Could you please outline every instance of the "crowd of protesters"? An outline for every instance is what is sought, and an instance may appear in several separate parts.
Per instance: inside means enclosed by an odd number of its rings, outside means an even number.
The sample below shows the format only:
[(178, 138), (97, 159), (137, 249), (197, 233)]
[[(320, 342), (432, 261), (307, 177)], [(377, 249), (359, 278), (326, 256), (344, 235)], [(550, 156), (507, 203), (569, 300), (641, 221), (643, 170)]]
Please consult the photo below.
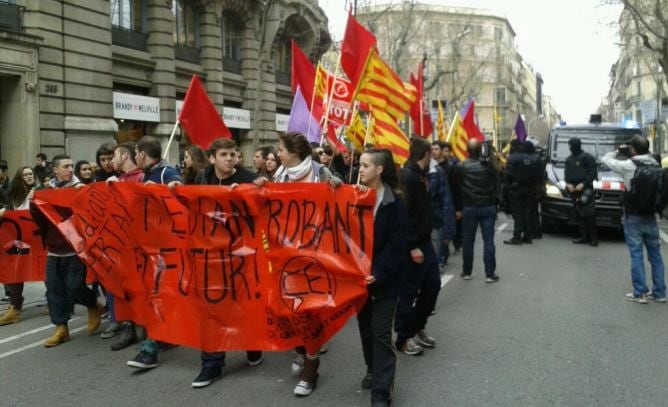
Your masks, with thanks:
[[(397, 351), (418, 356), (438, 343), (427, 331), (427, 323), (434, 310), (441, 286), (441, 278), (452, 250), (463, 249), (464, 263), (463, 278), (471, 279), (474, 237), (479, 223), (483, 230), (486, 282), (497, 282), (493, 236), (496, 213), (496, 190), (499, 167), (482, 155), (482, 144), (471, 141), (468, 146), (470, 158), (462, 163), (451, 157), (449, 144), (417, 138), (411, 139), (409, 159), (402, 168), (398, 167), (390, 151), (367, 146), (364, 152), (337, 152), (330, 146), (309, 143), (304, 135), (293, 132), (280, 135), (277, 145), (259, 147), (252, 156), (253, 171), (246, 169), (238, 146), (230, 139), (215, 139), (206, 151), (193, 144), (184, 149), (182, 166), (173, 166), (162, 159), (162, 145), (157, 138), (146, 136), (135, 143), (104, 144), (96, 152), (95, 161), (77, 160), (61, 153), (49, 162), (44, 154), (37, 154), (35, 167), (21, 166), (10, 182), (6, 163), (0, 163), (1, 210), (29, 209), (39, 228), (47, 248), (46, 281), (47, 311), (56, 329), (44, 346), (54, 347), (70, 340), (68, 324), (75, 302), (88, 309), (88, 334), (100, 333), (102, 339), (119, 338), (110, 348), (117, 352), (141, 341), (140, 332), (133, 322), (117, 320), (114, 311), (114, 297), (107, 293), (103, 301), (98, 299), (98, 288), (86, 286), (86, 269), (68, 242), (35, 206), (30, 205), (35, 190), (43, 188), (81, 188), (93, 182), (129, 182), (183, 185), (233, 186), (250, 182), (261, 188), (267, 183), (305, 182), (328, 183), (334, 189), (343, 184), (352, 184), (364, 191), (372, 188), (376, 193), (372, 271), (368, 281), (369, 298), (357, 316), (366, 371), (360, 386), (371, 391), (372, 406), (389, 405), (393, 393)], [(300, 375), (293, 394), (308, 397), (316, 388), (322, 350), (311, 354), (299, 346), (292, 367)], [(202, 369), (191, 385), (196, 388), (206, 387), (222, 376), (226, 352), (201, 352)], [(147, 331), (138, 352), (126, 365), (138, 369), (151, 369), (159, 366), (158, 351), (172, 346), (152, 339)], [(11, 302), (9, 308), (0, 318), (0, 325), (21, 322), (23, 284), (7, 284), (5, 301)], [(248, 349), (247, 360), (251, 367), (263, 362), (263, 352)], [(60, 208), (64, 219), (72, 214), (68, 208)], [(108, 314), (109, 322), (101, 329), (103, 320)]]

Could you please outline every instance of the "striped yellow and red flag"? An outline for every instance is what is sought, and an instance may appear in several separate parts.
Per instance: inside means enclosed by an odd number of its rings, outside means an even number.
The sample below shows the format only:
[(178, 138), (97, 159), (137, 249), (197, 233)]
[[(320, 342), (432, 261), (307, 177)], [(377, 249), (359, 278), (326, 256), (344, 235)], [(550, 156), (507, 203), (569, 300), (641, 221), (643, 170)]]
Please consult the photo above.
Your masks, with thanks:
[(442, 142), (446, 142), (447, 136), (446, 129), (447, 125), (444, 112), (443, 107), (439, 99), (437, 102), (438, 109), (437, 126), (437, 132), (438, 140)]
[(377, 148), (388, 148), (392, 153), (395, 164), (403, 165), (409, 157), (410, 143), (408, 138), (401, 129), (394, 118), (386, 112), (372, 107), (371, 112), (371, 123), (370, 136), (373, 140), (374, 144)]
[(409, 111), (417, 96), (417, 91), (413, 85), (405, 83), (398, 76), (380, 57), (374, 47), (369, 53), (366, 64), (355, 94), (355, 99), (368, 104), (379, 110), (383, 110), (396, 120), (402, 118), (407, 111)]
[(354, 148), (362, 153), (364, 150), (365, 139), (366, 133), (366, 129), (364, 124), (358, 113), (356, 112), (349, 126), (346, 130), (345, 134), (346, 138), (350, 141)]
[(329, 73), (318, 63), (316, 70), (314, 88), (316, 97), (322, 100), (326, 98), (327, 94), (328, 82)]
[(451, 128), (448, 136), (448, 140), (451, 144), (452, 148), (452, 152), (455, 157), (461, 161), (465, 160), (468, 156), (467, 147), (468, 138), (469, 140), (468, 134), (462, 125), (462, 121), (458, 111), (453, 119), (453, 124)]

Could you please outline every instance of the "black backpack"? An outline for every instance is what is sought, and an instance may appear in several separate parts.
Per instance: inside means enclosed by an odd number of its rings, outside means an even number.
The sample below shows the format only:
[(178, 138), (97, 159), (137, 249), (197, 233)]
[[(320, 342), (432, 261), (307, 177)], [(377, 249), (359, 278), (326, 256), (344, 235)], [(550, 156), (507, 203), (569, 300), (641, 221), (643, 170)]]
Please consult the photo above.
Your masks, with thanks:
[(656, 213), (661, 213), (666, 207), (668, 203), (668, 169), (664, 169), (656, 164), (649, 164), (633, 160), (636, 168), (630, 187), (627, 193), (627, 208), (630, 213), (640, 215), (652, 215)]

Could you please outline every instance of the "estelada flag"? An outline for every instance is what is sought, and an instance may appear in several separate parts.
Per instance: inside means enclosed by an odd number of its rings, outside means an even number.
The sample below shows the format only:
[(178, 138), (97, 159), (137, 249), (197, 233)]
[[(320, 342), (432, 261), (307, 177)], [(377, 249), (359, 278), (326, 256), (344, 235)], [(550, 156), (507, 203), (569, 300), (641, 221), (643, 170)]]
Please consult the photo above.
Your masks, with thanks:
[[(292, 56), (291, 63), (291, 84), (293, 97), (297, 93), (297, 88), (301, 88), (301, 92), (304, 98), (307, 102), (308, 108), (311, 112), (314, 118), (319, 121), (322, 116), (323, 110), (323, 96), (319, 97), (316, 87), (316, 69), (304, 53), (299, 47), (293, 39), (291, 45)], [(314, 98), (314, 89), (316, 93)]]
[(461, 114), (462, 119), (461, 123), (468, 136), (468, 139), (476, 139), (481, 142), (482, 142), (486, 139), (475, 122), (475, 109), (473, 99), (470, 99), (463, 111), (462, 116)]
[(370, 50), (374, 48), (377, 42), (376, 37), (362, 26), (355, 18), (350, 11), (349, 13), (341, 48), (341, 66), (353, 85), (357, 86)]
[(364, 123), (357, 112), (352, 119), (350, 125), (347, 129), (345, 133), (346, 137), (351, 143), (356, 150), (363, 152), (365, 143), (366, 129)]
[(465, 160), (468, 156), (467, 145), (469, 138), (467, 131), (463, 127), (461, 118), (458, 111), (453, 119), (453, 126), (448, 140), (451, 144), (452, 148), (452, 152), (455, 157), (461, 161)]
[(379, 148), (388, 148), (392, 153), (395, 164), (403, 165), (407, 160), (409, 156), (410, 146), (410, 142), (408, 138), (397, 124), (396, 120), (383, 110), (371, 108), (371, 137), (374, 141), (374, 145)]
[(417, 78), (411, 73), (409, 82), (416, 88), (417, 94), (416, 100), (411, 107), (410, 113), (413, 123), (413, 133), (426, 138), (430, 136), (433, 132), (433, 124), (431, 120), (431, 114), (428, 106), (425, 102), (424, 93), (424, 88), (423, 67), (421, 63), (418, 68)]
[(375, 49), (371, 49), (364, 70), (359, 82), (354, 99), (368, 104), (377, 110), (384, 110), (396, 120), (402, 119), (407, 111), (409, 111), (413, 103), (417, 97), (417, 91), (413, 85), (404, 83), (399, 77), (380, 57)]
[(198, 75), (193, 75), (185, 97), (181, 112), (178, 119), (179, 124), (185, 129), (190, 142), (203, 148), (207, 149), (212, 141), (220, 137), (231, 138), (232, 134), (224, 122), (202, 85)]

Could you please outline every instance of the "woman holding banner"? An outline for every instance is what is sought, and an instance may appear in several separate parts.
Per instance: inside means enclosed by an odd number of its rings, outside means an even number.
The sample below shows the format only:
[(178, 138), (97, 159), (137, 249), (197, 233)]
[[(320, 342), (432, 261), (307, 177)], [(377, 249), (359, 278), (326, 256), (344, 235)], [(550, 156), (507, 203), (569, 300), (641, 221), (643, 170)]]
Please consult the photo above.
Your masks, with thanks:
[(362, 388), (371, 390), (371, 404), (376, 407), (389, 405), (392, 395), (396, 364), (396, 357), (392, 344), (392, 328), (396, 306), (404, 277), (403, 272), (408, 260), (407, 240), (408, 215), (406, 206), (401, 196), (396, 168), (390, 151), (383, 149), (371, 149), (362, 154), (360, 161), (360, 180), (364, 186), (360, 189), (370, 188), (376, 190), (376, 203), (374, 209), (374, 233), (372, 275), (369, 279), (367, 303), (358, 315), (358, 323), (367, 371), (362, 381)]
[[(14, 210), (22, 210), (29, 209), (31, 201), (34, 195), (34, 192), (38, 185), (36, 181), (34, 172), (32, 168), (28, 166), (24, 166), (18, 170), (12, 182), (7, 198), (7, 208)], [(6, 284), (10, 294), (10, 306), (4, 315), (0, 316), (0, 326), (21, 322), (21, 312), (24, 298), (22, 297), (24, 285), (23, 283)], [(0, 211), (1, 217), (4, 211)], [(2, 208), (2, 204), (0, 204), (0, 209)]]
[[(320, 182), (329, 183), (333, 186), (341, 185), (342, 181), (331, 174), (327, 167), (312, 160), (312, 148), (307, 139), (303, 134), (296, 132), (289, 132), (279, 136), (278, 157), (282, 164), (276, 171), (274, 181), (279, 183), (296, 182)], [(308, 396), (315, 390), (318, 377), (319, 359), (319, 352), (310, 356), (304, 347), (297, 347), (298, 354), (293, 364), (293, 371), (301, 371), (298, 383), (294, 390), (294, 395), (303, 397)]]

